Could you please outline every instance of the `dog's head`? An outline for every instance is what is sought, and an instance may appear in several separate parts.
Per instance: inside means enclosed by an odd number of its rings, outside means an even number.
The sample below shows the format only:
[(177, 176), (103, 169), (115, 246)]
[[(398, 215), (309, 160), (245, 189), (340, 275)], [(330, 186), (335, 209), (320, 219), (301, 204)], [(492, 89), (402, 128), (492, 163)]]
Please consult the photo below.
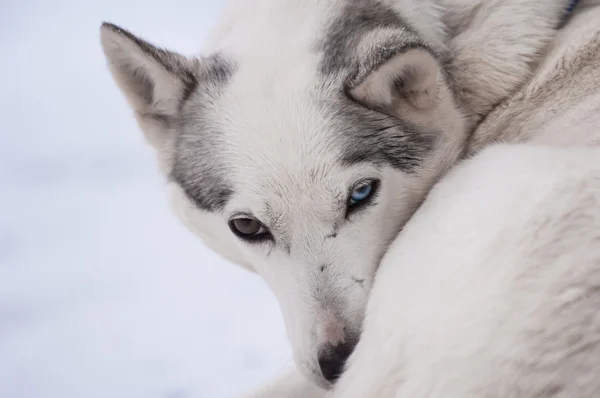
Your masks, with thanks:
[(160, 164), (172, 187), (174, 209), (181, 219), (212, 248), (233, 261), (261, 274), (278, 298), (298, 364), (305, 374), (325, 386), (336, 379), (359, 337), (368, 295), (380, 260), (389, 245), (434, 182), (458, 157), (466, 135), (463, 119), (455, 103), (439, 60), (441, 47), (437, 34), (424, 35), (409, 27), (397, 12), (376, 2), (363, 1), (338, 9), (315, 10), (317, 2), (288, 2), (286, 7), (272, 1), (270, 14), (261, 9), (222, 30), (213, 51), (206, 57), (190, 58), (158, 48), (114, 25), (104, 24), (101, 30), (102, 42), (112, 73), (126, 96), (145, 135), (157, 151)]

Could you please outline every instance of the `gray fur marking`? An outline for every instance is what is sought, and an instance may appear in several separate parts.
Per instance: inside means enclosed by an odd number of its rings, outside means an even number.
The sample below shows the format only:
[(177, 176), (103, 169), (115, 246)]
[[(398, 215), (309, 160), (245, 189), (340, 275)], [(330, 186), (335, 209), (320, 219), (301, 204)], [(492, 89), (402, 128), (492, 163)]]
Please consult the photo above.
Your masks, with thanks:
[(338, 98), (333, 104), (329, 104), (330, 111), (335, 115), (334, 119), (339, 123), (335, 128), (336, 140), (342, 145), (343, 151), (342, 163), (349, 165), (365, 162), (370, 162), (381, 165), (387, 164), (392, 167), (407, 173), (414, 172), (434, 148), (439, 134), (434, 131), (429, 132), (420, 130), (418, 127), (393, 116), (369, 109), (353, 101), (343, 93), (339, 93)]
[(201, 60), (189, 60), (180, 55), (153, 45), (118, 26), (105, 22), (102, 27), (107, 28), (131, 41), (167, 71), (183, 83), (182, 91), (178, 97), (178, 110), (172, 114), (154, 112), (154, 82), (147, 76), (132, 67), (128, 70), (129, 83), (136, 96), (152, 109), (152, 113), (142, 115), (146, 118), (151, 118), (162, 125), (164, 129), (174, 132), (173, 163), (169, 178), (181, 186), (187, 195), (203, 210), (214, 211), (221, 209), (232, 194), (232, 190), (226, 181), (223, 168), (219, 167), (219, 159), (213, 155), (218, 152), (219, 132), (213, 131), (203, 116), (207, 105), (216, 99), (235, 71), (235, 64), (218, 53)]
[(321, 63), (319, 69), (323, 75), (335, 75), (353, 70), (357, 67), (357, 57), (356, 50), (361, 40), (367, 33), (384, 28), (390, 28), (398, 30), (399, 34), (416, 38), (414, 31), (400, 15), (389, 7), (376, 0), (355, 0), (347, 2), (341, 12), (326, 29), (324, 40), (316, 46), (322, 54)]
[(200, 209), (213, 212), (221, 210), (226, 204), (234, 191), (227, 180), (225, 163), (218, 156), (224, 146), (220, 132), (204, 117), (207, 106), (218, 99), (223, 89), (235, 72), (236, 68), (234, 63), (217, 54), (201, 61), (202, 69), (200, 73), (198, 88), (182, 104), (178, 117), (179, 124), (174, 149), (174, 157), (171, 178), (180, 185), (186, 194)]
[[(345, 91), (348, 85), (365, 75), (367, 69), (373, 70), (399, 52), (416, 47), (429, 49), (418, 37), (414, 31), (394, 10), (377, 0), (348, 1), (340, 14), (326, 29), (325, 39), (317, 46), (322, 55), (319, 69), (329, 83), (323, 84), (323, 91), (331, 90), (331, 79), (344, 75), (344, 80), (331, 93), (335, 99), (322, 102), (333, 117), (332, 131), (343, 150), (342, 162), (347, 165), (365, 162), (390, 165), (395, 168), (408, 173), (413, 172), (434, 148), (436, 137), (435, 132), (422, 132), (416, 127), (397, 118), (366, 108), (350, 99)], [(203, 106), (218, 98), (220, 92), (235, 72), (235, 64), (217, 55), (201, 62), (204, 69), (197, 88), (182, 105), (179, 117), (179, 133), (176, 140), (172, 176), (199, 208), (209, 211), (217, 211), (223, 208), (233, 193), (233, 187), (226, 181), (226, 164), (217, 157), (226, 144), (220, 140), (220, 134), (203, 115)], [(356, 51), (362, 38), (371, 31), (382, 28), (393, 28), (398, 32), (371, 54), (359, 56)]]
[[(349, 0), (340, 13), (326, 29), (325, 37), (316, 47), (322, 56), (319, 69), (326, 80), (337, 77), (343, 78), (339, 92), (333, 94), (336, 99), (331, 103), (325, 104), (338, 122), (333, 130), (344, 149), (343, 163), (350, 164), (365, 162), (385, 163), (405, 172), (413, 172), (434, 148), (436, 137), (435, 132), (422, 132), (417, 127), (395, 117), (366, 108), (351, 99), (346, 90), (359, 83), (369, 74), (394, 56), (414, 48), (420, 48), (435, 55), (434, 51), (429, 47), (398, 13), (378, 0)], [(382, 28), (393, 29), (394, 33), (389, 35), (368, 54), (358, 54), (357, 49), (365, 35)]]

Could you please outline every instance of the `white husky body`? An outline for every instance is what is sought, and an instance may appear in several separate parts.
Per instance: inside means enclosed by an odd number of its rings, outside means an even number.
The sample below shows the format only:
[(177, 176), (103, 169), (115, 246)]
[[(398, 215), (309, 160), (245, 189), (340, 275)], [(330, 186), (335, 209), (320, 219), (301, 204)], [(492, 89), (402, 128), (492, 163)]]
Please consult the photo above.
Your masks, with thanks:
[(367, 319), (360, 342), (332, 396), (337, 398), (482, 397), (596, 397), (600, 388), (600, 224), (600, 148), (574, 148), (570, 149), (530, 146), (499, 146), (486, 149), (476, 157), (460, 165), (435, 187), (425, 202), (391, 246), (380, 267), (367, 310)]
[(468, 135), (477, 123), (525, 82), (556, 32), (568, 0), (261, 0), (234, 2), (224, 14), (202, 58), (190, 58), (157, 48), (115, 25), (103, 24), (102, 41), (113, 75), (127, 97), (146, 136), (157, 151), (162, 171), (169, 177), (176, 213), (205, 243), (229, 259), (259, 273), (267, 281), (280, 303), (299, 371), (314, 382), (327, 388), (340, 374), (361, 333), (367, 300), (380, 262), (390, 244), (436, 182), (466, 152)]

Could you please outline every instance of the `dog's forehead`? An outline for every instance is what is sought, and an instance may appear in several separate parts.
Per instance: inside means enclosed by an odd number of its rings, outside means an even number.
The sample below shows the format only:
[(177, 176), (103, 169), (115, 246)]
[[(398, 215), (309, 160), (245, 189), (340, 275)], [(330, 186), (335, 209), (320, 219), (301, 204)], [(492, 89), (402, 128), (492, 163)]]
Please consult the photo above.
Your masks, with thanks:
[[(265, 192), (269, 189), (279, 192), (284, 188), (289, 191), (309, 180), (314, 182), (333, 168), (342, 148), (335, 141), (334, 131), (338, 130), (338, 122), (326, 104), (330, 99), (332, 92), (321, 87), (316, 77), (315, 68), (295, 65), (288, 68), (276, 68), (268, 64), (264, 68), (239, 62), (226, 84), (211, 92), (201, 87), (185, 104), (180, 117), (180, 132), (175, 146), (173, 175), (200, 207), (211, 211), (223, 206), (229, 199), (233, 191), (241, 191), (247, 184), (252, 189)], [(296, 78), (285, 78), (284, 69)]]
[[(433, 132), (423, 132), (401, 120), (374, 113), (350, 100), (344, 93), (343, 83), (351, 68), (352, 50), (362, 36), (376, 29), (385, 28), (409, 29), (392, 1), (382, 0), (260, 0), (242, 3), (264, 9), (252, 13), (252, 18), (245, 15), (242, 7), (217, 35), (211, 51), (219, 54), (218, 61), (226, 60), (228, 72), (218, 85), (201, 83), (183, 106), (179, 122), (180, 127), (173, 154), (173, 177), (203, 210), (220, 211), (239, 188), (250, 183), (252, 187), (269, 186), (308, 190), (312, 187), (325, 186), (324, 180), (315, 185), (309, 176), (334, 175), (347, 166), (367, 161), (380, 164), (385, 163), (401, 171), (410, 172), (418, 166), (433, 146)], [(420, 7), (417, 0), (406, 0), (406, 7), (409, 11)]]
[(388, 165), (400, 171), (409, 173), (421, 164), (433, 147), (435, 134), (419, 129), (396, 118), (374, 112), (355, 103), (345, 96), (341, 85), (323, 83), (305, 76), (303, 84), (296, 82), (284, 87), (267, 87), (268, 82), (263, 76), (262, 86), (256, 82), (236, 82), (240, 75), (216, 95), (208, 97), (202, 95), (192, 98), (186, 106), (175, 150), (174, 174), (176, 179), (201, 208), (212, 211), (222, 209), (235, 192), (258, 192), (255, 197), (270, 191), (288, 198), (301, 197), (309, 192), (317, 199), (316, 193), (328, 191), (327, 200), (312, 202), (324, 206), (356, 177), (349, 171), (363, 164)]
[(289, 86), (287, 90), (265, 88), (268, 92), (262, 95), (246, 96), (234, 92), (228, 104), (219, 115), (223, 135), (228, 147), (227, 151), (231, 154), (231, 177), (237, 186), (250, 185), (265, 190), (272, 190), (275, 194), (296, 196), (301, 192), (291, 192), (295, 190), (305, 191), (327, 187), (332, 191), (335, 187), (333, 182), (341, 176), (334, 177), (331, 173), (344, 174), (346, 169), (341, 162), (343, 148), (336, 139), (336, 132), (340, 129), (339, 122), (326, 105), (327, 100), (322, 97), (324, 93), (302, 88), (293, 89)]

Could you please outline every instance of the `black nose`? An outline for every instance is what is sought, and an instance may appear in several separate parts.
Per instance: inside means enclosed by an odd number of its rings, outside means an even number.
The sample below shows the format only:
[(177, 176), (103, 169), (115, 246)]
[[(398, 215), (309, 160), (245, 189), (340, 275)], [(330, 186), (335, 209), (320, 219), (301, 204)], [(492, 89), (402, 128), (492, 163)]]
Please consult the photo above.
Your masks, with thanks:
[(318, 362), (321, 372), (324, 378), (331, 383), (334, 383), (340, 376), (343, 372), (347, 360), (354, 348), (354, 344), (340, 344), (336, 346), (327, 346), (326, 348), (322, 349), (319, 355)]

